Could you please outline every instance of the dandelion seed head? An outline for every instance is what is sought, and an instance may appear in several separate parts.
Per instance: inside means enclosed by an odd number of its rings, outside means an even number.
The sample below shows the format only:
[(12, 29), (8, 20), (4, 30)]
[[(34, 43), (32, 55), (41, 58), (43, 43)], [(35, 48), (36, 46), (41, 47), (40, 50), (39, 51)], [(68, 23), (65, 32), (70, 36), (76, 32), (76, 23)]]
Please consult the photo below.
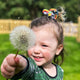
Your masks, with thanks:
[(20, 50), (24, 50), (25, 51), (32, 47), (35, 43), (35, 35), (33, 31), (28, 27), (24, 26), (19, 26), (15, 28), (14, 29), (10, 34), (10, 40), (12, 44), (16, 49)]

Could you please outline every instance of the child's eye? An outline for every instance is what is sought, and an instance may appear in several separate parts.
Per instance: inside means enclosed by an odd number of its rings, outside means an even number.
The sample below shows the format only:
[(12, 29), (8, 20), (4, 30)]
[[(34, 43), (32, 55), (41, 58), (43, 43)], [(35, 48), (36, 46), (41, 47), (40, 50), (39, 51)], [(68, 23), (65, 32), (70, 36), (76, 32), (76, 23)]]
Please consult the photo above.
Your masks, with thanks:
[(41, 45), (44, 47), (48, 47), (48, 45)]

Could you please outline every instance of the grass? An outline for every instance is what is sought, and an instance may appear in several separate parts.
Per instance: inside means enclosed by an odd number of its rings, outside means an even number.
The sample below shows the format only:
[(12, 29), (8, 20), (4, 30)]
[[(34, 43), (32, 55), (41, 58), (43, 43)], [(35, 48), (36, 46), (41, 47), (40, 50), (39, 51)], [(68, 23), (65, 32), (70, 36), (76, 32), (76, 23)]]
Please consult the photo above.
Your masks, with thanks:
[(62, 66), (62, 67), (64, 70), (64, 79), (62, 80), (80, 80), (80, 66), (79, 68), (80, 62), (80, 42), (79, 44), (76, 40), (76, 38), (72, 37), (65, 37), (64, 42), (64, 47), (67, 54), (65, 57), (65, 60)]
[[(76, 38), (72, 37), (65, 37), (64, 40), (64, 44), (65, 52), (68, 54), (65, 54), (65, 58), (64, 62), (61, 67), (63, 68), (64, 72), (64, 79), (62, 80), (80, 80), (80, 66), (79, 68), (80, 62), (80, 42), (79, 44), (76, 40)], [(12, 53), (16, 53), (16, 51), (12, 45), (11, 44), (9, 40), (9, 34), (0, 34), (0, 66), (3, 60), (8, 54)], [(1, 75), (1, 71), (0, 74), (0, 80), (7, 80)]]

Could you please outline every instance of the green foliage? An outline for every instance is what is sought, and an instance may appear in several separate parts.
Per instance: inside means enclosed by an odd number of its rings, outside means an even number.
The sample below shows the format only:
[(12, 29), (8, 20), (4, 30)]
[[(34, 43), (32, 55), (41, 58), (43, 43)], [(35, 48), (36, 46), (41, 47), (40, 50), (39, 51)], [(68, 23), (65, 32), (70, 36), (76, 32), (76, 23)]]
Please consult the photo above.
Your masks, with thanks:
[[(61, 67), (63, 68), (64, 72), (64, 79), (62, 80), (79, 80), (80, 78), (80, 42), (79, 44), (76, 40), (76, 38), (72, 37), (65, 37), (64, 40), (64, 46), (66, 54), (65, 55), (65, 59)], [(0, 66), (3, 60), (8, 54), (12, 53), (16, 53), (16, 51), (12, 45), (11, 44), (9, 38), (9, 34), (0, 34)], [(2, 77), (0, 72), (0, 80), (5, 80), (5, 78), (3, 78), (3, 75)]]
[(66, 1), (65, 8), (66, 6), (67, 17), (67, 21), (71, 21), (72, 19), (73, 22), (77, 22), (77, 19), (80, 14), (80, 5), (79, 7), (80, 3), (79, 5), (80, 1), (80, 0), (75, 1), (77, 0), (71, 0), (67, 2)]
[(3, 16), (5, 9), (6, 11), (6, 3), (5, 3), (1, 1), (0, 2), (0, 18), (4, 18), (4, 14)]
[(41, 12), (44, 8), (48, 9), (52, 8), (56, 8), (60, 6), (63, 6), (65, 9), (67, 14), (67, 18), (66, 21), (70, 21), (77, 22), (77, 18), (80, 14), (80, 0), (75, 1), (77, 0), (0, 0), (0, 18), (8, 18), (6, 19), (10, 18), (14, 19), (18, 19), (19, 16), (19, 19), (33, 19), (37, 17), (39, 17), (43, 14)]
[(24, 14), (28, 15), (28, 10), (21, 7), (16, 7), (18, 8), (15, 7), (11, 9), (10, 12), (8, 12), (9, 19), (11, 17), (14, 19), (18, 19), (19, 15), (20, 17), (20, 19), (25, 19), (25, 15)]

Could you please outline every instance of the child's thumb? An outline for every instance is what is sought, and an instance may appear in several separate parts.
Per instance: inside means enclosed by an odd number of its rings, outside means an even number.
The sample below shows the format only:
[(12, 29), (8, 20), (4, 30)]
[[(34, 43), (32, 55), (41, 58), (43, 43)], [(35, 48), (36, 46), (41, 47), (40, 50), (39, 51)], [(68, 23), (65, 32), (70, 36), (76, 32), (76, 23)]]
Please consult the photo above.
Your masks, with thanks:
[(17, 57), (14, 58), (16, 64), (20, 63), (19, 62), (19, 58)]

